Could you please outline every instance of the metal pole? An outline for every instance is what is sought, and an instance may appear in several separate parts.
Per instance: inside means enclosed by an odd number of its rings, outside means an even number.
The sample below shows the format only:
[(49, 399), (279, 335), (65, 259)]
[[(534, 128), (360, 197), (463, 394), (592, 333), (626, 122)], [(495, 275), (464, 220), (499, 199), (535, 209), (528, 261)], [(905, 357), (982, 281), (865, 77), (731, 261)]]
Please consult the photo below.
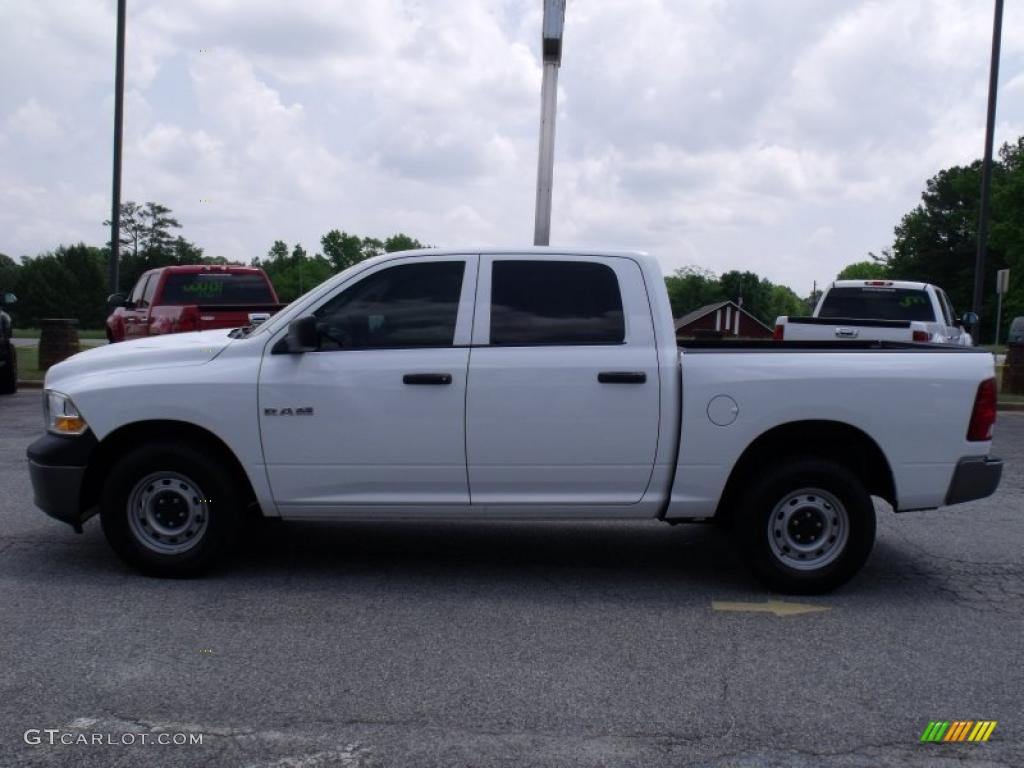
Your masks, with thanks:
[(126, 0), (118, 0), (117, 19), (114, 134), (111, 229), (111, 249), (109, 269), (110, 291), (115, 294), (118, 290), (119, 278), (120, 215), (123, 119), (125, 31)]
[(1003, 0), (995, 0), (987, 116), (985, 146), (982, 173), (982, 180), (973, 300), (973, 310), (979, 318), (972, 330), (972, 337), (977, 340), (979, 336), (983, 296), (984, 272), (984, 264), (987, 250), (994, 129), (995, 120), (1003, 9)]
[(549, 246), (550, 238), (551, 212), (553, 182), (554, 142), (558, 70), (559, 66), (557, 62), (545, 62), (543, 69), (539, 154), (538, 162), (534, 245)]
[(1002, 304), (1003, 295), (1000, 291), (997, 296), (997, 308), (996, 327), (994, 344), (998, 346), (1000, 337)]
[(538, 162), (534, 244), (544, 246), (549, 245), (550, 235), (554, 151), (554, 143), (558, 70), (560, 65), (565, 9), (565, 0), (543, 0), (542, 49), (543, 77), (542, 81), (540, 133)]

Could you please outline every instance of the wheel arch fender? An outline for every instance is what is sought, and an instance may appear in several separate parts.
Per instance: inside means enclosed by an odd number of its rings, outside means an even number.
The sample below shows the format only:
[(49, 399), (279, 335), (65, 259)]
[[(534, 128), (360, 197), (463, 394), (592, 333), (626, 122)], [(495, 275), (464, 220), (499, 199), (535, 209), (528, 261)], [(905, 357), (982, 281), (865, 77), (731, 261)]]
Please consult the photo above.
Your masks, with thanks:
[(209, 430), (189, 422), (170, 420), (146, 420), (122, 425), (105, 436), (99, 443), (90, 459), (84, 476), (80, 501), (83, 520), (98, 505), (106, 477), (116, 461), (127, 451), (139, 446), (156, 442), (186, 442), (203, 450), (219, 461), (242, 491), (245, 507), (259, 514), (256, 494), (251, 481), (242, 464), (227, 444), (218, 436)]
[(826, 420), (806, 420), (777, 425), (758, 436), (742, 453), (730, 473), (716, 511), (716, 519), (730, 521), (735, 507), (753, 474), (767, 465), (792, 457), (812, 454), (817, 457), (832, 460), (848, 468), (858, 476), (871, 495), (879, 496), (897, 509), (897, 491), (890, 463), (876, 441), (862, 430), (845, 422)]

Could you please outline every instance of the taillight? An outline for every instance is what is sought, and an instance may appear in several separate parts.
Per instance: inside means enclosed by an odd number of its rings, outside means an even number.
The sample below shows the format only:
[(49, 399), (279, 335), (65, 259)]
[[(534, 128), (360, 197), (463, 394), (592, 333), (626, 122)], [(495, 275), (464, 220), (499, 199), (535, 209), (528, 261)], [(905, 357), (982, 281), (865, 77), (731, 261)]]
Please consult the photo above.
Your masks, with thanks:
[(967, 441), (991, 441), (993, 427), (996, 420), (997, 406), (997, 396), (996, 383), (993, 377), (980, 383), (976, 396), (967, 435)]
[(184, 305), (181, 309), (176, 329), (179, 332), (186, 332), (199, 330), (200, 313), (198, 305)]
[(780, 323), (775, 325), (773, 336), (773, 340), (778, 341), (784, 340), (784, 335), (785, 325)]
[(925, 331), (918, 330), (914, 330), (912, 334), (912, 338), (913, 342), (927, 342), (931, 341), (931, 336), (929, 332)]

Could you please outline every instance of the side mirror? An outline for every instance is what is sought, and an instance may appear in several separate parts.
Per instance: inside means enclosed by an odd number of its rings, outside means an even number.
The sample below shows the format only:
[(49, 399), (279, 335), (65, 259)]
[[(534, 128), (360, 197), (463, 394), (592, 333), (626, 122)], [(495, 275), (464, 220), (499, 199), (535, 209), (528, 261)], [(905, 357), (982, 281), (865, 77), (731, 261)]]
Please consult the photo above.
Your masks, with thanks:
[(317, 326), (319, 322), (315, 316), (307, 315), (290, 322), (286, 338), (288, 351), (294, 354), (318, 350), (320, 346), (320, 333)]
[(963, 314), (959, 321), (959, 324), (966, 328), (973, 328), (978, 323), (979, 319), (978, 315), (974, 311), (970, 311)]
[(107, 297), (107, 305), (111, 308), (122, 307), (126, 305), (126, 295), (119, 293), (113, 293)]
[(15, 294), (10, 292), (8, 292), (1, 295), (0, 298), (0, 305), (6, 306), (15, 304), (17, 301)]

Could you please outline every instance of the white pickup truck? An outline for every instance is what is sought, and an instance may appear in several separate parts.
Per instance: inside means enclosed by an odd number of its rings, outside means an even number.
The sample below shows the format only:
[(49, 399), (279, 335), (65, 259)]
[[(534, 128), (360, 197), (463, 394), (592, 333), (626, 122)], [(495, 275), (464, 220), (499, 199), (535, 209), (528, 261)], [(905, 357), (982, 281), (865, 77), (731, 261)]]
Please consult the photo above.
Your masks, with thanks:
[(964, 329), (976, 323), (975, 313), (966, 313), (962, 319), (956, 315), (945, 292), (937, 286), (926, 283), (884, 280), (841, 280), (835, 282), (824, 292), (810, 317), (781, 316), (777, 319), (774, 334), (776, 340), (807, 341), (832, 339), (919, 342), (973, 346), (972, 336)]
[(867, 559), (875, 536), (875, 495), (899, 511), (927, 509), (988, 496), (999, 484), (1002, 462), (989, 456), (996, 411), (992, 355), (963, 348), (866, 342), (703, 341), (677, 346), (665, 284), (656, 259), (645, 254), (524, 248), (419, 251), (386, 255), (360, 263), (320, 285), (259, 327), (146, 338), (83, 352), (50, 369), (44, 382), (46, 433), (27, 449), (36, 505), (78, 529), (97, 509), (108, 541), (124, 560), (145, 572), (170, 576), (196, 575), (226, 554), (247, 515), (296, 519), (660, 519), (670, 523), (715, 521), (730, 524), (755, 572), (772, 588), (797, 592), (827, 591), (849, 579)]

